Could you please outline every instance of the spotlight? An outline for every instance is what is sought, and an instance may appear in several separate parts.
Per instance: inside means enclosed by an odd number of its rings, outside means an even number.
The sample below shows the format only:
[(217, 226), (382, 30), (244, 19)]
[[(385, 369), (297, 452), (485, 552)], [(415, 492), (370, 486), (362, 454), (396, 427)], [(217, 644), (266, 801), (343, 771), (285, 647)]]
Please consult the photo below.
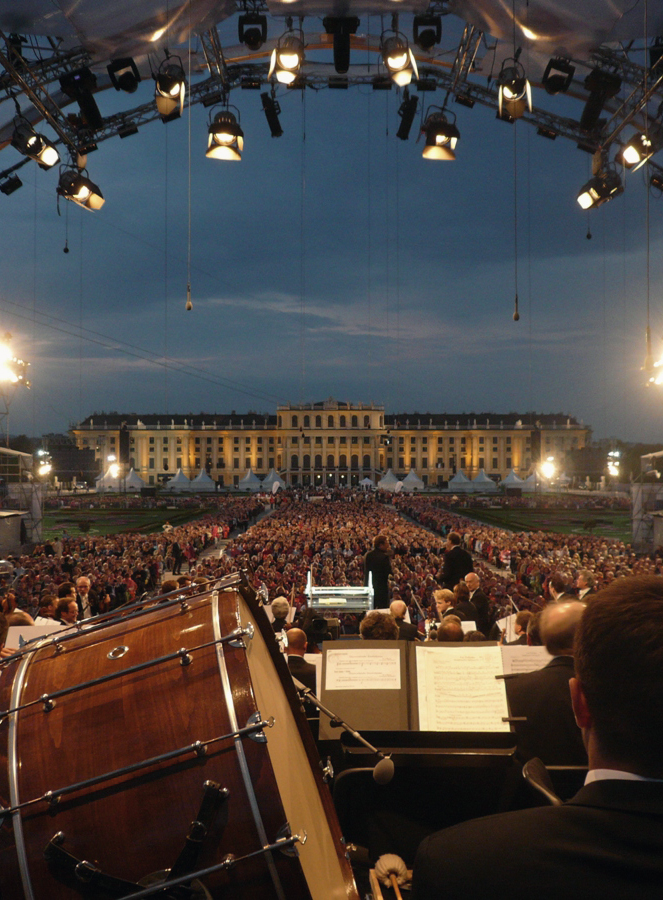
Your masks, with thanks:
[(205, 155), (209, 158), (234, 161), (241, 160), (244, 142), (244, 134), (235, 115), (228, 108), (217, 113), (209, 124), (208, 133), (208, 148)]
[(267, 39), (267, 23), (266, 16), (256, 13), (245, 13), (238, 18), (238, 33), (239, 41), (245, 44), (249, 50), (256, 51), (260, 49)]
[(404, 99), (397, 113), (401, 118), (401, 122), (396, 135), (400, 140), (407, 140), (409, 136), (418, 105), (418, 99), (416, 96), (410, 97), (406, 87), (404, 95)]
[(616, 170), (607, 167), (605, 170), (593, 176), (583, 187), (577, 197), (577, 201), (583, 210), (597, 207), (623, 192), (623, 185), (620, 177)]
[[(654, 188), (663, 193), (663, 175), (657, 174), (652, 174), (650, 181), (650, 186)], [(0, 190), (6, 193), (1, 185)]]
[(556, 57), (558, 58), (551, 58), (543, 74), (542, 83), (548, 94), (555, 95), (561, 93), (566, 93), (572, 82), (575, 72), (575, 68), (567, 59)]
[(395, 31), (391, 36), (385, 38), (384, 32), (382, 36), (381, 47), (382, 58), (391, 78), (398, 86), (403, 87), (409, 84), (413, 76), (418, 79), (418, 72), (415, 58), (404, 35)]
[[(455, 115), (453, 122), (448, 121), (446, 110), (430, 107), (422, 131), (426, 137), (425, 145), (422, 154), (425, 159), (455, 161), (455, 147), (460, 136), (458, 129), (455, 124)], [(439, 109), (435, 112), (431, 112), (432, 109)]]
[(116, 91), (122, 91), (128, 93), (135, 93), (142, 78), (132, 57), (126, 58), (119, 58), (111, 61), (107, 67), (107, 71), (112, 84)]
[(262, 105), (272, 137), (275, 138), (282, 136), (283, 131), (278, 117), (281, 111), (280, 105), (277, 100), (271, 97), (266, 91), (261, 94)]
[[(155, 77), (155, 98), (157, 110), (163, 122), (166, 123), (180, 117), (183, 110), (186, 83), (184, 71), (179, 57), (170, 57), (162, 62)], [(179, 60), (179, 63), (171, 61), (175, 59)]]
[(413, 22), (413, 41), (425, 52), (430, 52), (433, 46), (440, 43), (442, 34), (442, 26), (440, 16), (425, 15), (415, 15)]
[(24, 117), (20, 116), (14, 120), (15, 126), (11, 141), (12, 146), (25, 156), (36, 161), (41, 168), (47, 170), (60, 161), (59, 153), (51, 141), (41, 134), (36, 133), (32, 125)]
[(104, 205), (105, 200), (98, 186), (87, 177), (86, 170), (80, 171), (74, 168), (65, 168), (61, 172), (57, 190), (57, 194), (88, 210), (99, 210)]
[(8, 178), (0, 184), (0, 192), (8, 196), (17, 190), (23, 185), (20, 179), (16, 174)]
[(304, 43), (301, 37), (296, 34), (291, 29), (280, 38), (277, 45), (271, 56), (268, 78), (275, 74), (278, 82), (291, 86), (296, 79), (304, 59)]
[(333, 35), (333, 46), (334, 66), (337, 73), (344, 74), (348, 71), (350, 59), (350, 38), (358, 29), (360, 22), (358, 17), (328, 17), (323, 18), (323, 25), (327, 34)]
[(617, 75), (601, 69), (594, 69), (587, 76), (584, 83), (585, 87), (590, 93), (581, 116), (580, 125), (585, 131), (591, 131), (598, 123), (605, 102), (616, 95), (621, 87), (621, 78)]
[(520, 48), (513, 58), (506, 59), (503, 63), (497, 80), (498, 86), (498, 117), (513, 120), (521, 118), (527, 108), (531, 113), (532, 107), (531, 86), (526, 76), (524, 68), (519, 61)]
[(123, 139), (138, 133), (138, 126), (135, 124), (126, 124), (119, 128), (117, 133), (120, 138)]
[(92, 93), (96, 88), (97, 81), (96, 77), (89, 68), (83, 67), (77, 70), (64, 74), (59, 80), (62, 91), (78, 103), (80, 109), (86, 124), (93, 129), (101, 129), (103, 125), (103, 119)]
[(663, 130), (659, 127), (654, 127), (646, 133), (637, 133), (624, 145), (617, 155), (616, 159), (629, 169), (636, 171), (663, 146)]
[(467, 108), (473, 108), (476, 102), (470, 97), (466, 95), (459, 94), (455, 96), (455, 102)]
[(551, 140), (555, 140), (557, 136), (557, 131), (542, 125), (537, 128), (537, 135), (541, 136)]

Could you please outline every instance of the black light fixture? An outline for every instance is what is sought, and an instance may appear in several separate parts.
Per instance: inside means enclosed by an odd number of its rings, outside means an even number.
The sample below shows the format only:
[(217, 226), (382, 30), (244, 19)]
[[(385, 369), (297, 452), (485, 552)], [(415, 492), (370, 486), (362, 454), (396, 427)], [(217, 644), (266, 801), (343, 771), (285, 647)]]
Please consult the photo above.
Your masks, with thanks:
[(8, 196), (17, 190), (22, 186), (22, 182), (17, 175), (10, 176), (0, 183), (0, 190), (4, 195)]
[(406, 36), (398, 31), (395, 25), (391, 32), (386, 31), (381, 34), (381, 51), (383, 62), (393, 82), (398, 86), (403, 87), (409, 84), (413, 77), (418, 78), (418, 71), (415, 58), (409, 46)]
[(442, 35), (442, 25), (440, 16), (430, 15), (415, 15), (413, 22), (413, 41), (425, 52), (429, 52), (435, 45), (440, 43)]
[(80, 170), (74, 167), (66, 167), (61, 169), (57, 191), (57, 195), (71, 201), (87, 210), (99, 210), (104, 205), (105, 200), (99, 187), (88, 178), (86, 169)]
[(248, 49), (252, 51), (256, 51), (260, 49), (267, 39), (267, 23), (266, 16), (255, 12), (251, 13), (245, 13), (238, 18), (238, 36), (241, 43), (245, 44)]
[(186, 82), (184, 70), (180, 58), (167, 56), (165, 60), (161, 63), (155, 77), (155, 98), (157, 110), (164, 124), (180, 117), (183, 111)]
[(97, 82), (96, 76), (85, 66), (74, 71), (64, 74), (59, 80), (61, 88), (65, 94), (77, 102), (86, 124), (93, 129), (99, 129), (103, 127), (103, 119), (93, 95)]
[(107, 67), (107, 71), (112, 84), (116, 91), (122, 91), (128, 93), (133, 93), (136, 91), (141, 78), (135, 62), (131, 57), (113, 59)]
[[(426, 138), (422, 155), (424, 159), (451, 161), (456, 160), (455, 149), (460, 133), (455, 123), (455, 115), (440, 107), (429, 107), (422, 131)], [(449, 115), (453, 115), (453, 121), (449, 121)]]
[(272, 138), (277, 138), (283, 135), (283, 131), (280, 123), (279, 116), (281, 110), (280, 105), (276, 99), (270, 96), (267, 92), (261, 93), (262, 105)]
[(120, 138), (123, 139), (138, 133), (139, 130), (137, 125), (134, 123), (128, 123), (123, 125), (119, 128), (117, 133)]
[(519, 60), (521, 49), (519, 48), (513, 57), (504, 60), (497, 80), (498, 86), (498, 117), (508, 120), (514, 120), (522, 117), (526, 110), (532, 111), (532, 104), (531, 87), (523, 67)]
[(585, 131), (590, 131), (597, 125), (605, 103), (609, 99), (615, 96), (620, 90), (622, 81), (621, 77), (616, 74), (603, 69), (592, 69), (585, 79), (584, 86), (590, 92), (580, 119), (580, 125)]
[(60, 161), (59, 153), (51, 141), (43, 135), (37, 133), (29, 121), (22, 116), (17, 116), (14, 120), (14, 131), (10, 143), (23, 155), (36, 161), (41, 168), (47, 170)]
[(616, 158), (625, 168), (636, 171), (663, 146), (663, 130), (659, 124), (648, 129), (646, 133), (639, 132), (633, 135), (627, 143), (620, 150)]
[(398, 111), (398, 115), (402, 118), (396, 136), (402, 140), (407, 140), (409, 136), (418, 105), (418, 97), (409, 95), (407, 87), (404, 93), (404, 99)]
[(244, 135), (239, 122), (239, 111), (237, 110), (237, 116), (227, 107), (210, 117), (210, 123), (208, 127), (208, 148), (206, 152), (206, 157), (216, 159), (231, 161), (237, 161), (241, 160), (244, 142)]
[(275, 73), (277, 81), (286, 85), (291, 85), (295, 82), (305, 58), (303, 34), (301, 29), (296, 30), (292, 29), (292, 20), (288, 19), (287, 23), (288, 29), (279, 39), (276, 47), (271, 55), (268, 79)]
[(606, 165), (586, 183), (578, 194), (577, 201), (583, 210), (596, 208), (623, 192), (623, 185), (620, 175), (612, 165)]
[[(663, 193), (663, 175), (656, 173), (651, 176), (650, 182), (650, 186), (655, 189), (662, 193)], [(1, 186), (0, 190), (2, 190)]]
[(542, 83), (547, 93), (554, 95), (567, 92), (572, 82), (575, 72), (575, 68), (567, 59), (560, 57), (555, 57), (550, 59), (543, 74)]
[(323, 23), (326, 33), (333, 36), (333, 48), (334, 66), (337, 73), (344, 74), (348, 71), (350, 59), (350, 37), (356, 33), (360, 23), (359, 17), (342, 17), (328, 16), (323, 19)]

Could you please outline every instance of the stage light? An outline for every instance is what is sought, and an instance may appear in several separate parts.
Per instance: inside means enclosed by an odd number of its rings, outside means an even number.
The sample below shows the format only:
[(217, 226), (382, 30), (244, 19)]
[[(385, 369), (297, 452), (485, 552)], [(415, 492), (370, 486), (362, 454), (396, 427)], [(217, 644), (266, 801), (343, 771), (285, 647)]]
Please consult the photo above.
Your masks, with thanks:
[(414, 76), (418, 79), (418, 71), (415, 59), (404, 35), (398, 32), (394, 32), (389, 37), (385, 37), (386, 32), (382, 34), (381, 48), (382, 58), (391, 78), (398, 86), (403, 87), (409, 84)]
[(430, 111), (437, 108), (431, 107), (428, 113), (422, 131), (426, 137), (425, 145), (422, 154), (425, 159), (455, 161), (455, 147), (460, 136), (458, 129), (455, 124), (455, 117), (453, 122), (448, 121), (446, 110), (437, 109), (434, 113)]
[(15, 126), (11, 141), (12, 146), (25, 156), (36, 161), (41, 168), (47, 170), (60, 161), (59, 153), (50, 140), (42, 135), (37, 133), (27, 119), (20, 116), (14, 120)]
[(556, 57), (549, 60), (543, 75), (542, 84), (548, 94), (555, 95), (561, 93), (566, 93), (572, 82), (575, 72), (575, 68), (567, 59)]
[[(663, 194), (663, 175), (661, 175), (656, 173), (651, 176), (650, 182), (650, 186), (656, 189)], [(1, 186), (0, 190), (2, 190)]]
[(597, 125), (605, 103), (609, 99), (615, 96), (620, 91), (622, 80), (618, 75), (601, 69), (594, 69), (587, 76), (584, 83), (586, 89), (590, 92), (581, 116), (580, 125), (585, 131), (590, 131)]
[(441, 17), (432, 15), (415, 15), (413, 22), (413, 41), (425, 52), (429, 52), (435, 45), (440, 43), (442, 34), (442, 30)]
[(218, 112), (211, 121), (208, 128), (208, 148), (205, 155), (209, 158), (232, 161), (240, 161), (244, 143), (243, 132), (235, 115), (228, 108)]
[(241, 43), (245, 44), (248, 49), (252, 51), (256, 51), (260, 49), (267, 39), (267, 23), (266, 16), (256, 13), (245, 13), (238, 18), (238, 36)]
[(275, 74), (278, 81), (289, 86), (294, 82), (304, 61), (304, 41), (291, 29), (279, 38), (276, 48), (272, 53), (268, 78)]
[(7, 332), (0, 341), (0, 383), (5, 384), (22, 384), (28, 388), (31, 384), (26, 378), (29, 363), (15, 356), (11, 347), (10, 342), (12, 338), (11, 334)]
[(22, 186), (22, 182), (17, 175), (14, 175), (9, 177), (0, 184), (0, 192), (8, 196), (17, 190)]
[(531, 86), (526, 76), (524, 68), (518, 59), (521, 50), (518, 50), (515, 56), (504, 61), (497, 80), (498, 86), (498, 117), (513, 120), (520, 118), (527, 110), (532, 111)]
[(110, 79), (116, 91), (122, 91), (128, 93), (134, 93), (137, 89), (138, 85), (142, 78), (132, 57), (120, 58), (111, 61), (107, 68)]
[(270, 96), (266, 91), (261, 94), (262, 105), (272, 137), (275, 138), (282, 136), (283, 131), (278, 117), (281, 111), (280, 105), (276, 99)]
[(646, 133), (636, 133), (622, 148), (617, 155), (617, 160), (630, 170), (636, 171), (663, 146), (663, 133), (659, 127), (653, 127)]
[(328, 16), (323, 19), (323, 23), (326, 33), (333, 36), (333, 48), (334, 66), (337, 73), (344, 74), (348, 71), (350, 59), (350, 38), (358, 29), (360, 22), (358, 17), (336, 17)]
[(86, 125), (95, 130), (103, 127), (104, 122), (93, 95), (97, 82), (96, 76), (86, 66), (65, 74), (59, 80), (62, 91), (77, 102), (80, 109)]
[(552, 480), (554, 477), (557, 471), (554, 459), (551, 455), (540, 465), (540, 474), (547, 480)]
[(613, 169), (608, 168), (592, 177), (583, 187), (577, 197), (577, 201), (583, 210), (598, 207), (614, 197), (622, 193), (624, 188), (619, 174)]
[(98, 186), (91, 181), (84, 172), (74, 168), (65, 168), (61, 172), (57, 190), (57, 194), (89, 211), (98, 210), (104, 205), (105, 200)]
[[(183, 111), (186, 82), (184, 71), (179, 57), (170, 57), (162, 62), (155, 77), (155, 98), (157, 110), (163, 122), (166, 123), (180, 117)], [(180, 62), (173, 62), (176, 58)]]
[(410, 97), (406, 87), (404, 95), (404, 99), (398, 111), (398, 115), (402, 118), (396, 136), (402, 140), (407, 140), (409, 136), (418, 105), (418, 99), (416, 96)]
[(117, 133), (120, 138), (123, 139), (138, 133), (139, 130), (137, 124), (126, 124), (119, 128)]

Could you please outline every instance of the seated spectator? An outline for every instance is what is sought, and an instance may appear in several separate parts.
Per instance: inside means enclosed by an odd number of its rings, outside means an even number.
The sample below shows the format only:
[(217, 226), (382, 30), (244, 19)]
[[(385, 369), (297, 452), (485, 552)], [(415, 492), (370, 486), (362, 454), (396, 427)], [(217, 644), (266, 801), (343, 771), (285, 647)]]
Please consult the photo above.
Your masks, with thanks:
[(396, 621), (392, 615), (384, 613), (375, 610), (368, 613), (362, 621), (359, 629), (362, 639), (367, 640), (398, 640), (399, 631)]

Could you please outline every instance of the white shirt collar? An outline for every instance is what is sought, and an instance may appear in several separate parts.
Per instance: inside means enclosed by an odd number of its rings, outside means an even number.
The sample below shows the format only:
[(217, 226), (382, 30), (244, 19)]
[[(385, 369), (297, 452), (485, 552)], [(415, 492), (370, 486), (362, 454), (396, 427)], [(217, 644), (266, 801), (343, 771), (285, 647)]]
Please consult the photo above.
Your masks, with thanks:
[(663, 779), (649, 778), (638, 775), (634, 773), (622, 770), (604, 769), (593, 769), (588, 772), (585, 781), (585, 786), (597, 781), (608, 780), (625, 780), (638, 781), (657, 782), (662, 783)]

